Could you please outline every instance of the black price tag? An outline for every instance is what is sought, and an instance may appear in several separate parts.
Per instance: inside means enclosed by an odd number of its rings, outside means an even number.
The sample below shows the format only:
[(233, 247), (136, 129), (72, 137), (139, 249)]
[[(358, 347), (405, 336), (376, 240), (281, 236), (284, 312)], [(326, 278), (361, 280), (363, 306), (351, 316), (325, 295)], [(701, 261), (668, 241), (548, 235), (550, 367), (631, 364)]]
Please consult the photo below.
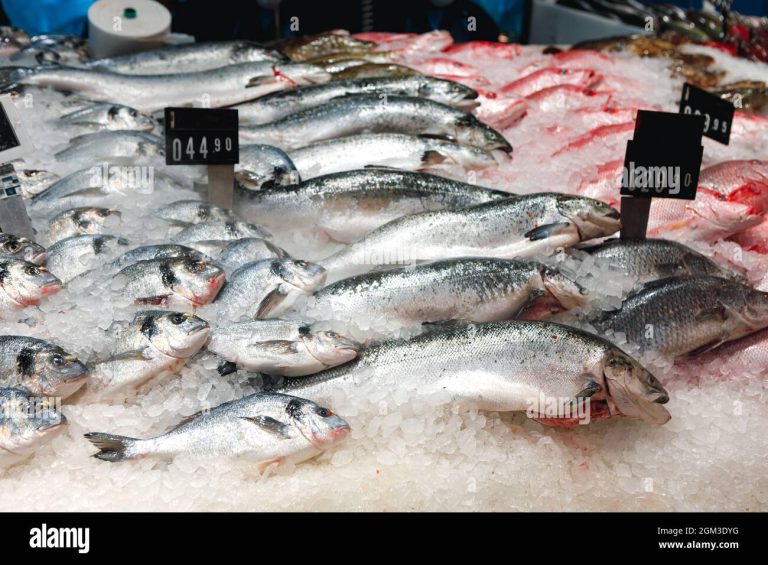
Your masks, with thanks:
[(628, 141), (622, 177), (621, 196), (674, 198), (691, 200), (695, 199), (703, 153), (701, 141), (704, 120), (703, 116), (646, 111), (640, 110), (637, 115), (633, 140)]
[(238, 110), (191, 108), (165, 108), (166, 165), (233, 165), (239, 163)]
[(0, 153), (20, 146), (21, 145), (11, 122), (2, 104), (0, 104)]
[(679, 112), (682, 114), (699, 115), (704, 118), (703, 135), (728, 146), (735, 109), (732, 103), (693, 85), (684, 82)]

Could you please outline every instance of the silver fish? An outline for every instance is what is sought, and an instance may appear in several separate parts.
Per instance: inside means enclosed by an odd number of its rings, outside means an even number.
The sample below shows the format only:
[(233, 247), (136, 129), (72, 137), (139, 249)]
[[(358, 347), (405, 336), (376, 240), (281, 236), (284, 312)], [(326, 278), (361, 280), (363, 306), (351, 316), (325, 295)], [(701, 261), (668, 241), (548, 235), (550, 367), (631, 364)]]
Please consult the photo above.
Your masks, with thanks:
[(312, 402), (291, 396), (271, 393), (258, 393), (237, 400), (231, 401), (186, 419), (164, 434), (150, 439), (137, 439), (102, 433), (89, 433), (84, 436), (100, 450), (93, 457), (106, 461), (115, 462), (147, 456), (170, 458), (182, 454), (200, 458), (238, 457), (256, 462), (258, 470), (263, 471), (272, 464), (297, 463), (314, 457), (346, 437), (349, 432), (349, 425), (331, 411)]
[(440, 137), (487, 151), (498, 150), (511, 153), (512, 147), (503, 135), (465, 111), (423, 98), (396, 96), (381, 96), (374, 93), (342, 97), (262, 125), (240, 126), (240, 139), (247, 142), (273, 145), (289, 151), (327, 140), (367, 133), (394, 133)]
[(355, 328), (352, 337), (376, 335), (375, 321), (381, 321), (380, 333), (391, 331), (394, 326), (410, 327), (433, 321), (458, 319), (478, 322), (495, 321), (513, 318), (535, 305), (545, 312), (554, 312), (581, 306), (586, 302), (585, 291), (574, 282), (555, 269), (533, 260), (513, 260), (469, 257), (435, 262), (417, 266), (370, 273), (338, 281), (323, 288), (314, 295), (307, 315), (321, 321), (332, 322), (332, 327), (340, 329), (359, 320), (365, 320), (366, 328)]
[(195, 224), (184, 229), (173, 237), (173, 241), (176, 243), (187, 245), (202, 241), (232, 241), (248, 237), (267, 238), (271, 237), (270, 233), (261, 227), (256, 225), (238, 221), (214, 221)]
[(294, 184), (299, 180), (298, 172), (290, 157), (281, 149), (267, 145), (250, 144), (240, 146), (239, 162), (235, 167), (235, 178), (239, 187), (250, 190)]
[(95, 364), (88, 379), (88, 389), (100, 398), (113, 397), (128, 390), (136, 389), (152, 379), (179, 371), (190, 357), (197, 353), (203, 346), (208, 338), (210, 329), (207, 321), (188, 313), (149, 310), (138, 312), (134, 317), (129, 326), (119, 337), (115, 354)]
[(84, 134), (71, 139), (69, 146), (55, 154), (56, 159), (60, 161), (66, 160), (87, 159), (94, 161), (101, 161), (106, 160), (112, 163), (126, 162), (131, 164), (135, 162), (136, 157), (161, 157), (164, 153), (164, 144), (163, 139), (150, 133), (135, 131), (103, 131), (89, 134)]
[(62, 287), (62, 282), (42, 266), (22, 260), (5, 258), (0, 260), (0, 311), (7, 309), (20, 308), (38, 304), (46, 296), (57, 293)]
[(67, 424), (67, 420), (51, 399), (33, 396), (26, 390), (15, 388), (0, 388), (0, 461), (18, 456), (25, 456), (31, 454), (40, 445), (48, 441), (63, 429)]
[(124, 239), (108, 235), (78, 235), (60, 240), (48, 248), (46, 267), (63, 283), (67, 283), (76, 277), (93, 269), (101, 267), (124, 249), (129, 243)]
[(88, 370), (76, 357), (58, 346), (36, 338), (22, 336), (2, 335), (0, 339), (0, 387), (20, 387), (40, 396), (51, 396), (65, 398), (76, 392), (85, 382)]
[(326, 276), (325, 270), (321, 266), (308, 262), (289, 259), (267, 259), (246, 264), (234, 271), (220, 294), (217, 302), (223, 309), (225, 315), (230, 319), (239, 319), (242, 315), (252, 319), (263, 318), (276, 315), (279, 309), (285, 309), (299, 294), (309, 295), (324, 284)]
[(170, 257), (137, 262), (124, 268), (113, 277), (113, 290), (122, 294), (126, 294), (138, 304), (163, 305), (169, 307), (194, 308), (209, 303), (215, 298), (225, 281), (224, 271), (214, 264), (209, 264), (204, 261), (181, 257)]
[(121, 214), (117, 209), (94, 207), (78, 207), (63, 211), (53, 217), (49, 223), (48, 238), (51, 243), (67, 238), (79, 235), (94, 234), (101, 234), (106, 231), (110, 220), (119, 220)]
[(496, 166), (497, 162), (491, 154), (476, 148), (463, 146), (447, 141), (433, 138), (389, 133), (391, 134), (361, 134), (317, 143), (291, 152), (290, 156), (299, 173), (300, 179), (305, 180), (327, 174), (373, 166), (393, 167), (410, 171), (432, 169), (436, 170), (458, 166), (471, 170), (479, 170)]
[(239, 41), (203, 42), (158, 48), (135, 53), (90, 61), (86, 66), (91, 69), (102, 70), (129, 75), (159, 75), (203, 71), (240, 63), (269, 61), (280, 62), (288, 59), (278, 51), (264, 47), (254, 42)]
[(158, 126), (157, 121), (151, 116), (144, 114), (133, 108), (117, 104), (102, 103), (93, 105), (67, 114), (59, 118), (57, 123), (71, 129), (77, 128), (85, 133), (106, 130), (112, 131), (129, 130), (150, 132)]
[(195, 224), (208, 222), (231, 221), (237, 218), (232, 210), (224, 208), (199, 200), (179, 200), (163, 206), (157, 211), (156, 216), (167, 221), (175, 224), (188, 226)]
[(332, 331), (314, 331), (309, 324), (302, 322), (274, 319), (229, 324), (216, 328), (211, 334), (207, 349), (227, 361), (218, 368), (221, 375), (237, 369), (260, 372), (272, 375), (291, 376), (304, 376), (353, 360), (359, 348), (358, 344)]
[(673, 276), (696, 275), (708, 275), (732, 278), (735, 274), (718, 266), (710, 259), (683, 244), (669, 240), (648, 238), (635, 240), (631, 239), (613, 239), (583, 249), (599, 261), (603, 261), (626, 275), (638, 277), (639, 281), (644, 282)]
[(575, 328), (543, 321), (511, 321), (456, 325), (409, 339), (380, 342), (362, 350), (356, 359), (342, 366), (299, 379), (284, 380), (278, 387), (292, 394), (300, 394), (320, 402), (342, 392), (347, 394), (353, 389), (380, 395), (383, 390), (390, 394), (398, 390), (408, 391), (412, 398), (421, 395), (438, 395), (451, 405), (492, 411), (526, 411), (530, 417), (553, 423), (567, 414), (542, 413), (540, 400), (564, 400), (570, 404), (589, 397), (589, 418), (623, 415), (662, 425), (670, 416), (662, 404), (668, 402), (668, 395), (658, 380), (637, 362), (607, 340)]
[(588, 198), (556, 193), (534, 193), (481, 204), (467, 208), (420, 213), (402, 217), (382, 226), (321, 262), (328, 271), (332, 281), (345, 277), (370, 271), (381, 265), (400, 265), (414, 262), (470, 256), (511, 258), (551, 253), (557, 247), (570, 247), (582, 241), (611, 235), (620, 228), (619, 213), (603, 202)]
[(15, 172), (20, 182), (22, 193), (25, 198), (30, 198), (44, 191), (54, 183), (60, 179), (59, 175), (49, 171), (33, 169), (26, 169)]
[(415, 76), (411, 77), (387, 77), (350, 80), (337, 80), (321, 85), (310, 86), (277, 92), (237, 106), (240, 125), (256, 125), (271, 122), (300, 111), (320, 105), (343, 96), (361, 94), (391, 95), (421, 97), (459, 108), (470, 109), (477, 105), (476, 99), (478, 95), (473, 89), (455, 82), (426, 76)]
[(160, 244), (158, 245), (152, 245), (142, 246), (128, 251), (113, 261), (111, 265), (120, 268), (142, 261), (174, 257), (187, 258), (209, 262), (214, 262), (211, 258), (190, 247), (176, 244)]
[(245, 264), (265, 259), (277, 258), (278, 259), (290, 259), (290, 255), (284, 250), (264, 239), (256, 238), (245, 238), (229, 242), (222, 250), (215, 261), (224, 268), (226, 273), (230, 274), (237, 269)]
[(38, 244), (27, 238), (0, 232), (0, 260), (5, 259), (17, 259), (40, 265), (45, 261), (46, 256), (46, 252), (45, 248)]
[(638, 345), (643, 350), (653, 350), (669, 356), (697, 355), (725, 343), (739, 338), (768, 326), (768, 293), (756, 290), (737, 281), (709, 276), (674, 277), (648, 283), (641, 290), (627, 298), (620, 309), (604, 313), (592, 321), (593, 325), (601, 331), (623, 332), (628, 342)]
[(43, 86), (79, 93), (96, 101), (122, 104), (150, 114), (164, 108), (196, 105), (215, 108), (237, 104), (273, 92), (302, 85), (323, 83), (331, 79), (330, 75), (320, 67), (295, 63), (278, 63), (268, 62), (241, 63), (204, 71), (172, 74), (146, 75), (125, 75), (88, 69), (41, 67), (29, 70), (20, 69), (11, 75), (15, 83)]
[(367, 168), (317, 177), (293, 186), (279, 187), (258, 191), (235, 191), (236, 207), (248, 219), (271, 229), (280, 229), (286, 225), (312, 227), (322, 231), (335, 241), (348, 243), (399, 217), (426, 211), (466, 207), (512, 196), (511, 194), (428, 174), (388, 169)]

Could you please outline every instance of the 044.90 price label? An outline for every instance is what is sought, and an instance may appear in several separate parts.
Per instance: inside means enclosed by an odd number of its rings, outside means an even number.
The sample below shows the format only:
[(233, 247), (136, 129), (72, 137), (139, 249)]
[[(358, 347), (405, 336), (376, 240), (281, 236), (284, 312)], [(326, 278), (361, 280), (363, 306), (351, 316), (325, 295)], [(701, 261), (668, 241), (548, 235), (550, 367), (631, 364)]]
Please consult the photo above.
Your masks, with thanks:
[(239, 163), (238, 127), (238, 115), (236, 110), (189, 108), (165, 108), (166, 165), (226, 165)]

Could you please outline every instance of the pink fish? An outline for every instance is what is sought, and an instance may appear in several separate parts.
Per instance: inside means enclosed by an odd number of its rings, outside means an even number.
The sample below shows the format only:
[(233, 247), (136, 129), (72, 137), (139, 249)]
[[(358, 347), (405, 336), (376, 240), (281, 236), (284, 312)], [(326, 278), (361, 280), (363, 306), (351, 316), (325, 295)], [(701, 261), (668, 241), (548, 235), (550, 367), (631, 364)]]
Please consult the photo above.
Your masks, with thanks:
[(477, 101), (480, 105), (473, 111), (477, 118), (497, 129), (502, 130), (509, 128), (525, 116), (529, 106), (522, 100), (515, 98), (508, 98), (500, 96), (494, 92), (479, 89)]
[(552, 154), (553, 157), (566, 153), (589, 148), (596, 145), (608, 145), (613, 146), (631, 139), (635, 126), (634, 121), (624, 123), (605, 125), (599, 126), (573, 139), (568, 143)]
[(500, 43), (488, 41), (473, 41), (467, 43), (451, 45), (443, 50), (446, 54), (455, 55), (468, 55), (472, 57), (487, 58), (513, 59), (523, 53), (519, 44)]
[(610, 99), (610, 94), (587, 91), (582, 86), (566, 84), (541, 89), (525, 97), (532, 107), (544, 112), (559, 110), (595, 109), (595, 111), (604, 107)]
[(500, 92), (504, 94), (525, 97), (545, 88), (567, 84), (579, 86), (585, 89), (592, 88), (598, 84), (603, 77), (591, 69), (544, 68), (527, 75), (504, 86)]

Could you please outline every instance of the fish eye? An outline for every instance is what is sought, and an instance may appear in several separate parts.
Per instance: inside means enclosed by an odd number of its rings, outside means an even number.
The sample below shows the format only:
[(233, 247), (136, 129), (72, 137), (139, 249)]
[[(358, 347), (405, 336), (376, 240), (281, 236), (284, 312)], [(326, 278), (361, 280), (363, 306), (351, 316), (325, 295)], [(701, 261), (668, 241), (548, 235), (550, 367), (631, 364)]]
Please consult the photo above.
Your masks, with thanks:
[(338, 334), (332, 331), (328, 331), (327, 334), (327, 336), (331, 338), (335, 338), (339, 337)]
[(324, 418), (330, 417), (334, 415), (332, 411), (326, 408), (322, 407), (318, 407), (315, 411), (316, 414), (321, 417)]
[(6, 243), (5, 247), (7, 251), (13, 252), (17, 252), (20, 248), (21, 247), (18, 241), (11, 241)]
[(52, 358), (52, 363), (57, 366), (62, 366), (65, 362), (64, 358), (59, 354), (55, 354)]
[(129, 111), (129, 115), (132, 117), (137, 117), (138, 115), (138, 114), (137, 110), (133, 109)]
[(78, 228), (83, 229), (88, 229), (90, 228), (92, 224), (89, 220), (83, 220), (78, 222)]
[(175, 325), (179, 325), (183, 323), (185, 317), (181, 314), (174, 314), (171, 318), (171, 322)]
[(297, 262), (296, 260), (296, 265), (300, 266), (301, 267), (306, 267), (308, 266), (308, 262), (303, 260), (298, 260)]
[(31, 276), (35, 276), (41, 273), (41, 269), (39, 266), (35, 265), (29, 265), (25, 267), (25, 273)]
[(188, 270), (193, 273), (200, 273), (205, 269), (206, 265), (205, 261), (200, 260), (198, 261), (191, 261), (188, 265)]

